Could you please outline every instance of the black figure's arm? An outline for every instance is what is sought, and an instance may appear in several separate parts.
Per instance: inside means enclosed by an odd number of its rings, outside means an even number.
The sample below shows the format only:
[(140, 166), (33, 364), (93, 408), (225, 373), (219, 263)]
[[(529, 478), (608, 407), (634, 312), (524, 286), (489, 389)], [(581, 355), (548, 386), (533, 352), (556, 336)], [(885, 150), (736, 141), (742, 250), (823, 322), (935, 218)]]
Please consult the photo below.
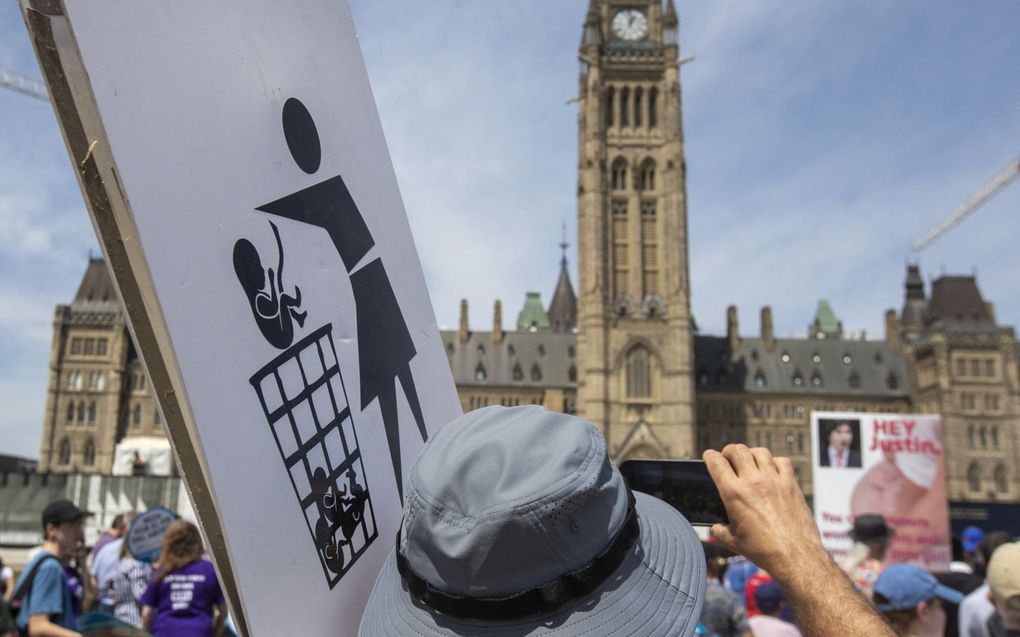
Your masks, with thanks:
[(374, 245), (374, 240), (363, 217), (341, 177), (337, 176), (257, 208), (262, 212), (326, 229), (349, 274)]

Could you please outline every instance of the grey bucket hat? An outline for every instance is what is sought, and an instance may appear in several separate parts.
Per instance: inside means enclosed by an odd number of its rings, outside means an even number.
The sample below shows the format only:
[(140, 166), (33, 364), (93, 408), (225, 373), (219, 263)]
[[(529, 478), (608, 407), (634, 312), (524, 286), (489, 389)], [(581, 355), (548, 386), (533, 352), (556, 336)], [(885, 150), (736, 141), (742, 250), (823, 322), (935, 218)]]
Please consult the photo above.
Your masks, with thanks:
[(669, 505), (644, 494), (630, 492), (617, 468), (610, 462), (603, 437), (589, 421), (535, 407), (490, 407), (473, 411), (447, 424), (428, 442), (411, 470), (396, 547), (383, 566), (362, 618), (359, 635), (587, 635), (692, 635), (696, 629), (706, 586), (705, 561), (700, 542), (687, 520)]

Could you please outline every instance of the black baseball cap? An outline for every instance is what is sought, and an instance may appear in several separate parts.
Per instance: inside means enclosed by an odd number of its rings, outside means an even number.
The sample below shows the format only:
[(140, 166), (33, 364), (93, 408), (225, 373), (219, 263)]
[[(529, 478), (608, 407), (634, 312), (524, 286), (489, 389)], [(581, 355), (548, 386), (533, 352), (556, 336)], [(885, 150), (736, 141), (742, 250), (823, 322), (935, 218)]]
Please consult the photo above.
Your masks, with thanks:
[(80, 509), (74, 503), (69, 500), (59, 500), (50, 503), (44, 510), (42, 516), (42, 523), (44, 528), (48, 524), (58, 525), (64, 522), (74, 521), (94, 514)]

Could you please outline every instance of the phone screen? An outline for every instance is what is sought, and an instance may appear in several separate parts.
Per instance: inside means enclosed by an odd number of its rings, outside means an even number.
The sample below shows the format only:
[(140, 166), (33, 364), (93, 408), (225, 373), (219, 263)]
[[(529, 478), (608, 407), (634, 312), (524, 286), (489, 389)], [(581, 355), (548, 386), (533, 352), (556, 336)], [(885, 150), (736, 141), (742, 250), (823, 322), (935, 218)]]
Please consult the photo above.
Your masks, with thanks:
[(621, 473), (633, 491), (639, 491), (658, 498), (670, 504), (684, 515), (692, 525), (709, 525), (720, 522), (727, 523), (728, 518), (717, 488), (708, 472), (704, 462), (699, 460), (626, 460), (620, 467)]

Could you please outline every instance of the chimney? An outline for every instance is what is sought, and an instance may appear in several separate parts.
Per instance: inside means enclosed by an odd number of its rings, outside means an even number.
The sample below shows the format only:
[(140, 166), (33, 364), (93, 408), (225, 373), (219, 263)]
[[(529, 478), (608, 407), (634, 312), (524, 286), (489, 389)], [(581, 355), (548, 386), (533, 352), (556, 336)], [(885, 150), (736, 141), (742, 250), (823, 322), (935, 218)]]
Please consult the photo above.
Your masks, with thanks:
[(901, 352), (901, 338), (899, 322), (895, 310), (891, 309), (887, 309), (885, 313), (885, 339), (887, 344), (892, 352), (898, 354)]
[(462, 299), (460, 306), (460, 317), (458, 335), (459, 343), (463, 345), (467, 343), (469, 336), (468, 307), (468, 303), (467, 299)]
[(772, 314), (770, 306), (762, 306), (760, 317), (761, 327), (761, 336), (765, 350), (770, 352), (774, 350), (775, 344)]
[(736, 352), (740, 344), (740, 338), (739, 334), (737, 309), (735, 305), (730, 305), (727, 309), (727, 335), (730, 353)]
[(504, 334), (502, 326), (502, 316), (501, 301), (496, 299), (494, 306), (492, 337), (492, 342), (497, 345), (501, 344), (504, 339)]

